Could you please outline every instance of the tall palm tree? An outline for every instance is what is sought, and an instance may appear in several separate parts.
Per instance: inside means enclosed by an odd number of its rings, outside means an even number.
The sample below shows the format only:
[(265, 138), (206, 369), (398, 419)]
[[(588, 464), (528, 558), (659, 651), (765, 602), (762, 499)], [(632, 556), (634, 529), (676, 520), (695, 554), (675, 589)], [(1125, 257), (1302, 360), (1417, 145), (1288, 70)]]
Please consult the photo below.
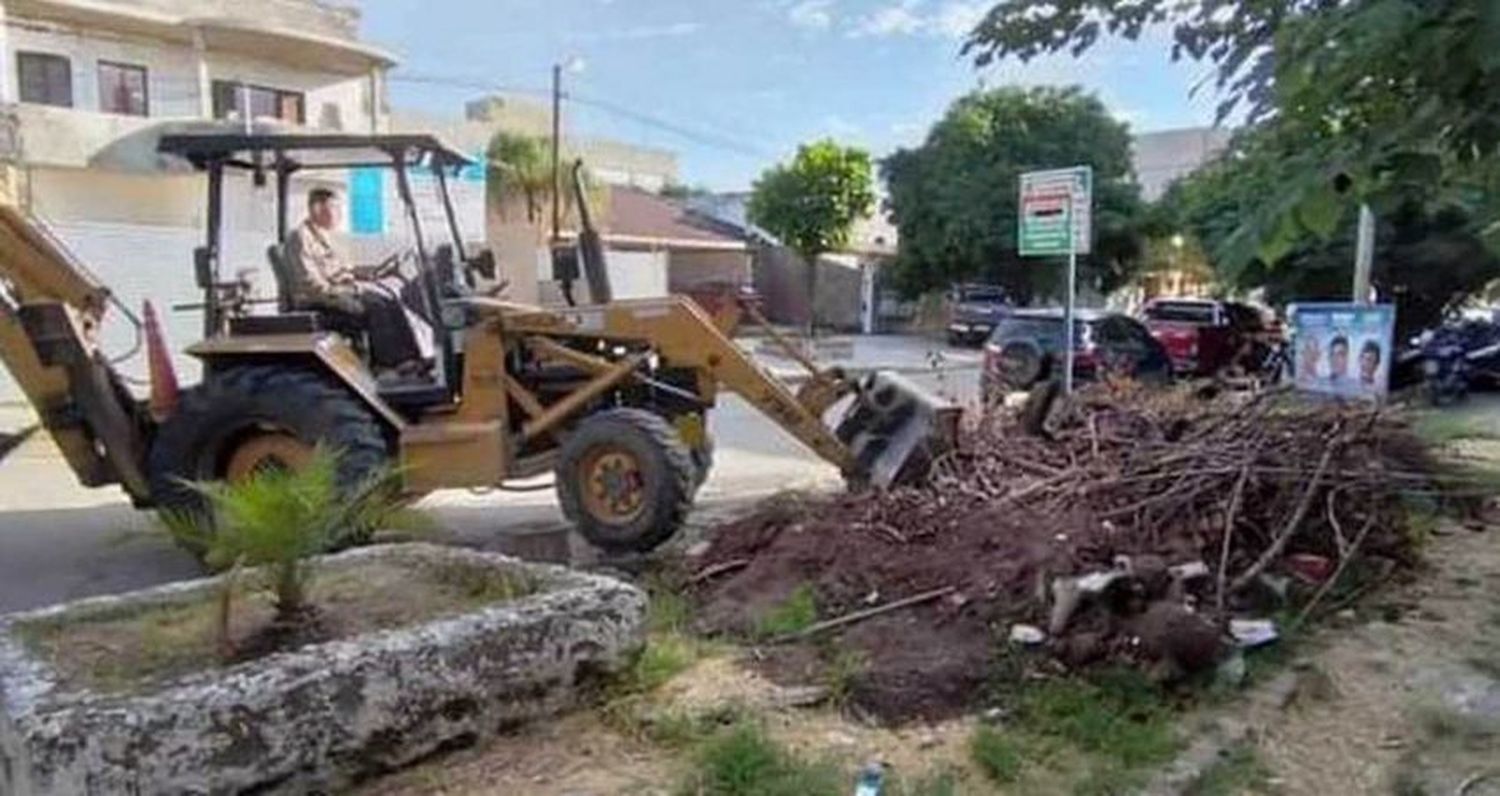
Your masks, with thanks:
[(550, 160), (550, 145), (541, 138), (504, 131), (500, 131), (491, 138), (487, 153), (489, 169), (488, 182), (493, 200), (502, 212), (513, 199), (523, 199), (528, 223), (537, 224), (542, 220), (545, 206), (550, 199), (552, 191), (552, 172)]

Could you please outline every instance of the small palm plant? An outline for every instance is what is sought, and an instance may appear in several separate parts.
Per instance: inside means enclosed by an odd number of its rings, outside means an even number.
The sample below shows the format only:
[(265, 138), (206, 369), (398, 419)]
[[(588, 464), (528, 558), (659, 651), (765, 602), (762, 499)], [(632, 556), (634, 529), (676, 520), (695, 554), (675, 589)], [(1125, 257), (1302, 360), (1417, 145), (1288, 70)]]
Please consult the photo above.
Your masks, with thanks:
[(339, 484), (338, 454), (320, 448), (305, 467), (298, 469), (265, 469), (240, 482), (189, 483), (190, 487), (204, 496), (211, 508), (211, 518), (180, 514), (162, 516), (168, 532), (195, 549), (203, 550), (205, 563), (216, 570), (228, 570), (221, 595), (218, 629), (221, 650), (231, 657), (235, 653), (228, 628), (239, 574), (246, 566), (262, 570), (274, 597), (275, 618), (272, 625), (279, 635), (297, 636), (316, 621), (316, 611), (307, 598), (311, 575), (310, 558), (362, 539), (373, 529), (425, 529), (425, 519), (399, 502), (396, 471), (386, 468), (375, 472), (350, 488)]

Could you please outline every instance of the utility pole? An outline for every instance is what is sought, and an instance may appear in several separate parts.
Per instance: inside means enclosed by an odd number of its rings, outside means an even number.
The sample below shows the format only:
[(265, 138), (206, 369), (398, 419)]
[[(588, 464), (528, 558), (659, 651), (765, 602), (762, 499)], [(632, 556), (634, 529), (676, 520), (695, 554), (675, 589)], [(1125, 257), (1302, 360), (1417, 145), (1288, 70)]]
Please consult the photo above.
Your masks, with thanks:
[(1370, 300), (1376, 227), (1376, 220), (1373, 212), (1368, 204), (1362, 204), (1360, 208), (1357, 239), (1356, 259), (1351, 301), (1356, 304), (1368, 304)]
[(563, 65), (559, 63), (554, 65), (552, 79), (552, 241), (554, 245), (560, 240), (562, 180), (560, 151), (561, 137), (561, 82)]

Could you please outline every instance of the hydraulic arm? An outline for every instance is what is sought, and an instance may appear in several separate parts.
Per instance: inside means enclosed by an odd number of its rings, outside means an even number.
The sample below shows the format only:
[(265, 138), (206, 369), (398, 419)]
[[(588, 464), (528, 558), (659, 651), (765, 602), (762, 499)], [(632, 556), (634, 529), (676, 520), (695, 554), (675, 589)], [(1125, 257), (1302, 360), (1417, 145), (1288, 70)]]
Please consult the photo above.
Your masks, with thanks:
[(17, 204), (8, 179), (0, 181), (0, 359), (38, 412), (42, 422), (83, 484), (94, 487), (119, 482), (136, 501), (146, 501), (150, 495), (142, 469), (145, 448), (144, 433), (136, 404), (100, 352), (97, 340), (111, 296), (77, 261)]

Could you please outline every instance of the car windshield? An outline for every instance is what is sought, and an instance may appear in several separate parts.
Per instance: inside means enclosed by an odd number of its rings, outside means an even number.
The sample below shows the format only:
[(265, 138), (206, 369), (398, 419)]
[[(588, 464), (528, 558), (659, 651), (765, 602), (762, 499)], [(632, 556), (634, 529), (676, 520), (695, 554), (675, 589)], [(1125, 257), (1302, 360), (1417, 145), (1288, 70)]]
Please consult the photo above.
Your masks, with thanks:
[(1202, 302), (1157, 302), (1147, 306), (1145, 312), (1146, 318), (1154, 321), (1177, 322), (1204, 324), (1213, 323), (1215, 319), (1214, 304)]
[[(1063, 343), (1063, 323), (1061, 318), (1034, 317), (1011, 318), (1001, 324), (992, 334), (991, 340), (999, 345), (1012, 340), (1025, 339), (1034, 340), (1046, 348), (1061, 348)], [(1086, 325), (1084, 321), (1075, 320), (1075, 346), (1081, 346), (1086, 336)]]
[(1002, 290), (995, 288), (965, 288), (960, 293), (959, 300), (963, 302), (978, 303), (1003, 303), (1006, 297)]

